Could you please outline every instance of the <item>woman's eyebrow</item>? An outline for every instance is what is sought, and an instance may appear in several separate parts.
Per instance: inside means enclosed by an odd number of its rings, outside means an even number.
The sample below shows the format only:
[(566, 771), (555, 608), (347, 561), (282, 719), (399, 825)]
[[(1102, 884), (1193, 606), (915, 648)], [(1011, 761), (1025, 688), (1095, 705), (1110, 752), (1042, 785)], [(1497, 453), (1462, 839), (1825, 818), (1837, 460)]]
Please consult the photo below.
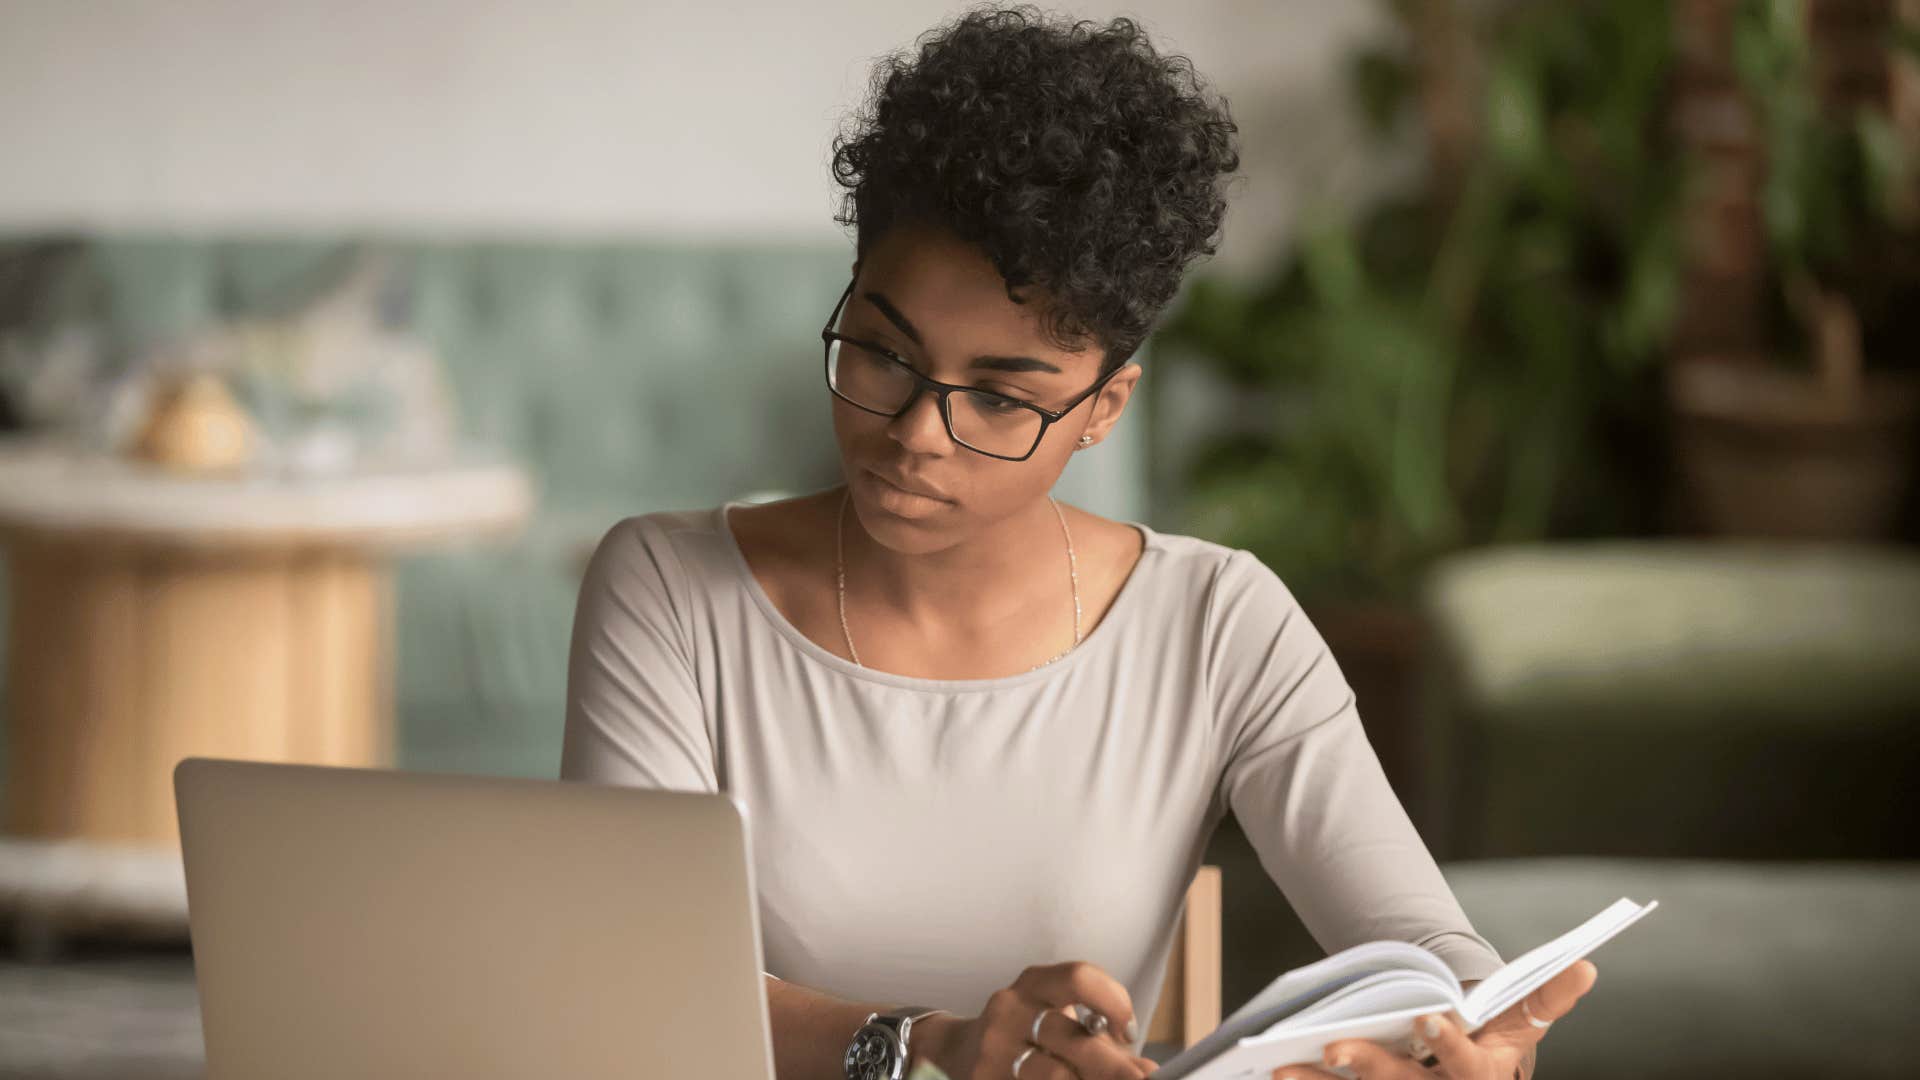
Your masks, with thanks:
[[(1061, 368), (1049, 362), (1032, 357), (1018, 356), (986, 356), (975, 357), (969, 367), (1012, 372), (1024, 372), (1039, 371), (1058, 374), (1062, 372)], [(924, 343), (914, 326), (882, 293), (868, 290), (861, 295), (871, 303), (917, 346), (924, 347)]]

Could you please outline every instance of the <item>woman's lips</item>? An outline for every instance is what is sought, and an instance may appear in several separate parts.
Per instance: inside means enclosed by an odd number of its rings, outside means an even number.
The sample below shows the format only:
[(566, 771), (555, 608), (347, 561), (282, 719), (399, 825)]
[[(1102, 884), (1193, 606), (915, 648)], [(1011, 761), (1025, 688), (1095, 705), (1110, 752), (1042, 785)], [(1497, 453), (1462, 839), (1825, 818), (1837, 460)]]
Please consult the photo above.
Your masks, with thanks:
[(871, 470), (866, 470), (863, 475), (867, 477), (876, 502), (882, 509), (899, 516), (918, 517), (937, 512), (950, 504), (945, 500), (913, 492), (897, 486)]
[(870, 474), (889, 486), (904, 493), (943, 502), (949, 501), (943, 496), (923, 490), (914, 486), (897, 483), (873, 470), (867, 470)]

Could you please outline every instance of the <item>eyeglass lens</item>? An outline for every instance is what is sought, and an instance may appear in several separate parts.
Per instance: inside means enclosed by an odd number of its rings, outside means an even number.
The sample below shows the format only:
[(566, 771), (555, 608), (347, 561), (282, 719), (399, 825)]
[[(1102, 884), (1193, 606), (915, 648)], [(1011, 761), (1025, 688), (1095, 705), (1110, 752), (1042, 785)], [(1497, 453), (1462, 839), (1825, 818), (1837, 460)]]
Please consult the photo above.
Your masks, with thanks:
[[(947, 395), (946, 415), (952, 436), (959, 442), (986, 453), (1014, 457), (1025, 455), (1035, 445), (1044, 423), (1040, 414), (983, 392), (956, 391)], [(833, 389), (861, 407), (886, 415), (895, 415), (905, 406), (918, 381), (906, 367), (875, 351), (847, 341), (833, 339), (828, 342), (828, 376)]]

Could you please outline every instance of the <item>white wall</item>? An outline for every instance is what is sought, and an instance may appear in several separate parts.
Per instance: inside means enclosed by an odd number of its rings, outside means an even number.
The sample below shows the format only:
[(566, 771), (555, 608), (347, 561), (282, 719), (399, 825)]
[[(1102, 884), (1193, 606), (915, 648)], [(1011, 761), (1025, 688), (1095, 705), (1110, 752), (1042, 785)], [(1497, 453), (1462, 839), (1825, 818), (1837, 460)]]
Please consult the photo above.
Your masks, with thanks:
[[(835, 127), (862, 95), (872, 58), (898, 47), (966, 6), (933, 0), (840, 0), (832, 5), (771, 1), (733, 4), (412, 0), (180, 0), (176, 2), (0, 0), (0, 231), (60, 225), (313, 228), (467, 228), (830, 240), (844, 235), (831, 219), (838, 195), (827, 168)], [(1087, 3), (1066, 9), (1081, 17), (1136, 16), (1164, 48), (1186, 53), (1228, 98), (1242, 126), (1247, 179), (1236, 190), (1220, 261), (1227, 266), (1269, 252), (1297, 203), (1303, 167), (1322, 165), (1353, 136), (1338, 116), (1337, 62), (1346, 44), (1376, 24), (1375, 5), (1354, 0), (1147, 0), (1127, 6)]]

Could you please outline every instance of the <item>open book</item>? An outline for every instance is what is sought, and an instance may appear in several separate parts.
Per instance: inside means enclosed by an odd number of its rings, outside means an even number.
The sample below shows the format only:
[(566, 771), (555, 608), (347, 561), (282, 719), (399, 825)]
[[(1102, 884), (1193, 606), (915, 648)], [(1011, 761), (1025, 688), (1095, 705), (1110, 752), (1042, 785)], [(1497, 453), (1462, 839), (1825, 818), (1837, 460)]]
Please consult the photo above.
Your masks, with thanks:
[(1433, 1012), (1446, 1013), (1469, 1033), (1519, 1003), (1525, 996), (1659, 905), (1657, 900), (1641, 905), (1623, 897), (1574, 929), (1518, 957), (1465, 993), (1446, 963), (1427, 950), (1402, 941), (1377, 941), (1359, 945), (1282, 975), (1232, 1015), (1219, 1028), (1158, 1068), (1152, 1080), (1235, 1080), (1267, 1077), (1274, 1068), (1303, 1063), (1321, 1066), (1323, 1048), (1330, 1042), (1352, 1038), (1371, 1039), (1398, 1053), (1408, 1053), (1415, 1018)]

